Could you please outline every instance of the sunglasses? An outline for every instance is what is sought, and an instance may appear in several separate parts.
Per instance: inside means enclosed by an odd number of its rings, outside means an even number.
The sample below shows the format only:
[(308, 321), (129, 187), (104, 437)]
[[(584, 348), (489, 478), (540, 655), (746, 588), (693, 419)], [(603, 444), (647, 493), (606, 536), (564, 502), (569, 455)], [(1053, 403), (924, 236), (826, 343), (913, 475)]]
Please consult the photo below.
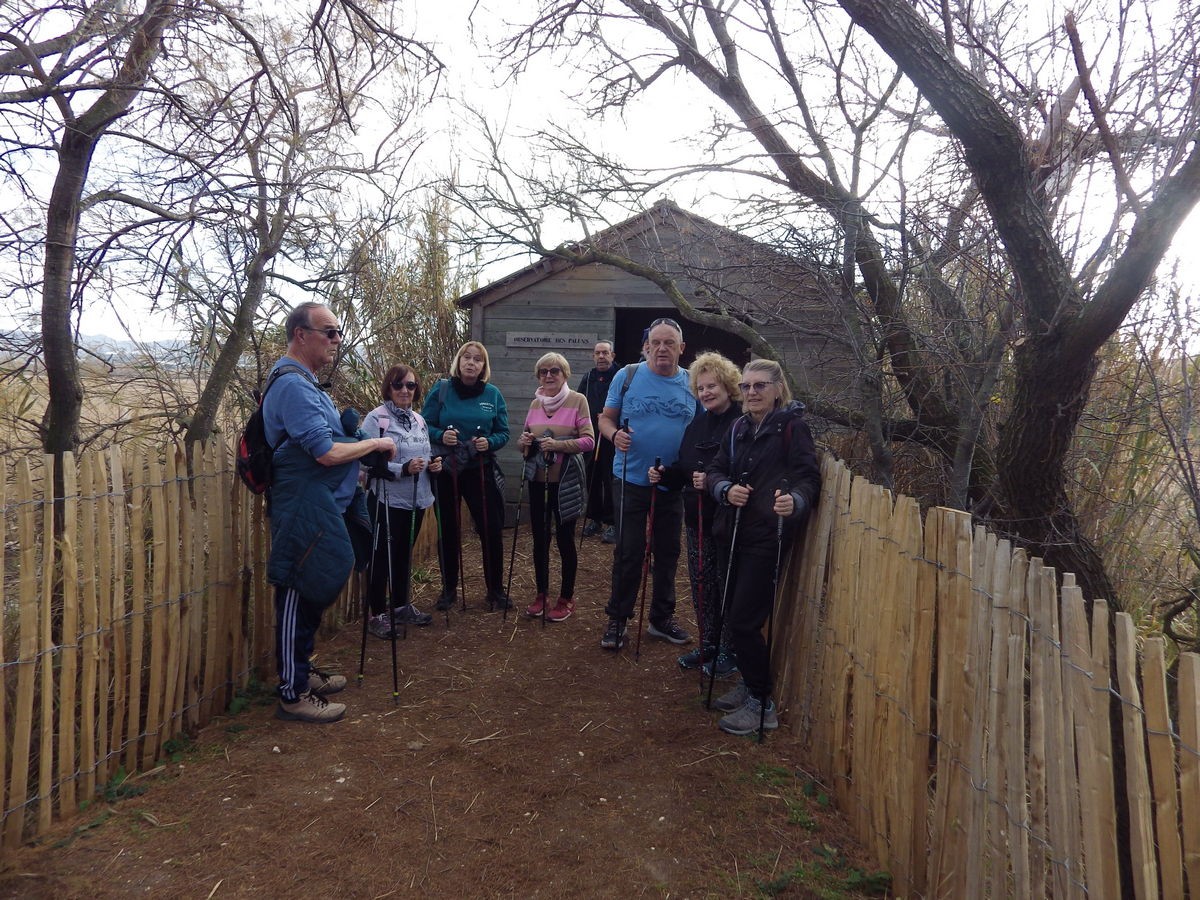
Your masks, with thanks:
[(415, 391), (419, 385), (414, 381), (400, 381), (398, 380), (391, 383), (391, 387), (396, 390), (402, 390), (406, 389), (410, 391)]
[(344, 332), (339, 328), (332, 327), (324, 328), (318, 328), (306, 326), (300, 326), (309, 331), (324, 334), (331, 342), (335, 337), (340, 338), (344, 338)]
[(561, 367), (554, 366), (556, 367), (544, 368), (540, 368), (536, 371), (539, 378), (543, 378), (549, 376), (556, 376), (561, 375), (563, 371)]
[(777, 382), (772, 381), (757, 381), (751, 383), (743, 382), (738, 384), (738, 387), (743, 394), (747, 394), (751, 392), (760, 393)]
[(649, 327), (652, 329), (661, 325), (666, 325), (677, 331), (682, 336), (682, 329), (679, 323), (675, 319), (664, 317), (653, 321)]

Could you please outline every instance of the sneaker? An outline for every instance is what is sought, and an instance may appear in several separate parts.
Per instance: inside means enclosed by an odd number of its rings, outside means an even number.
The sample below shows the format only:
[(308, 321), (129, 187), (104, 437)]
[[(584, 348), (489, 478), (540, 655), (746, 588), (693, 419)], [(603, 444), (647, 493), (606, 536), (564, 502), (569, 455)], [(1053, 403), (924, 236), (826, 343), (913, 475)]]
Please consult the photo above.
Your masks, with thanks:
[(604, 528), (602, 539), (602, 543), (607, 544), (615, 544), (617, 541), (617, 530), (615, 525), (610, 525)]
[(345, 676), (338, 674), (333, 674), (322, 671), (313, 667), (308, 678), (308, 688), (310, 692), (322, 696), (327, 696), (341, 691), (347, 686), (347, 680)]
[(725, 712), (731, 712), (741, 707), (746, 701), (748, 694), (744, 682), (741, 682), (732, 689), (714, 701), (713, 706), (717, 710)]
[(386, 612), (375, 616), (371, 616), (368, 621), (367, 626), (369, 633), (375, 637), (385, 640), (392, 640), (394, 636), (398, 638), (399, 634), (395, 629), (390, 616)]
[(341, 703), (331, 702), (310, 690), (303, 693), (294, 701), (286, 701), (281, 698), (276, 710), (276, 718), (288, 721), (297, 721), (311, 723), (325, 723), (338, 721), (345, 714), (346, 706)]
[(715, 652), (715, 648), (711, 645), (707, 645), (703, 647), (697, 647), (685, 654), (678, 657), (677, 660), (679, 667), (686, 670), (698, 668), (711, 660)]
[(456, 591), (452, 590), (444, 590), (436, 602), (435, 607), (437, 611), (442, 612), (449, 610), (454, 606), (456, 599)]
[(413, 605), (409, 604), (392, 610), (392, 623), (399, 625), (407, 624), (411, 626), (422, 627), (430, 625), (432, 621), (432, 615), (422, 612)]
[(731, 653), (721, 651), (714, 661), (708, 661), (704, 663), (703, 668), (704, 675), (711, 678), (724, 679), (733, 676), (738, 670), (735, 658)]
[(611, 618), (610, 619), (600, 643), (602, 648), (615, 651), (619, 650), (625, 643), (627, 628), (626, 624), (622, 619)]
[(658, 625), (651, 622), (648, 628), (648, 634), (653, 637), (668, 641), (674, 644), (681, 645), (689, 643), (692, 639), (690, 635), (677, 625), (673, 617)]
[(498, 590), (488, 593), (487, 602), (489, 609), (500, 610), (506, 610), (512, 608), (512, 602), (508, 595), (502, 590)]
[(528, 617), (535, 618), (541, 617), (547, 605), (546, 593), (538, 593), (532, 603), (526, 608), (525, 613)]
[(718, 725), (722, 730), (730, 734), (742, 736), (757, 732), (761, 726), (764, 730), (773, 730), (779, 727), (774, 702), (769, 700), (764, 714), (762, 702), (748, 694), (743, 705), (719, 720)]
[(582, 537), (591, 537), (600, 532), (602, 524), (595, 520), (590, 520), (584, 527), (582, 531)]
[(560, 622), (564, 621), (572, 615), (575, 607), (573, 599), (559, 597), (554, 607), (547, 611), (546, 617), (549, 622)]

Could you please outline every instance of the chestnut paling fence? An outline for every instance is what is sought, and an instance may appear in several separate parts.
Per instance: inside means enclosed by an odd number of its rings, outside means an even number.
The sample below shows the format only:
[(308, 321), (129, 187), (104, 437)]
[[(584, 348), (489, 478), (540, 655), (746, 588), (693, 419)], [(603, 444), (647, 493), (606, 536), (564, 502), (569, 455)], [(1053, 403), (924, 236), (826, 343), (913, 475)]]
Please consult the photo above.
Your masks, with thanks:
[[(0, 740), (0, 847), (12, 847), (47, 830), (56, 817), (69, 815), (110, 786), (155, 768), (173, 739), (204, 726), (256, 677), (271, 679), (274, 668), (274, 606), (264, 573), (269, 537), (262, 499), (253, 497), (236, 478), (230, 449), (218, 440), (196, 448), (190, 466), (181, 447), (120, 446), (63, 457), (63, 501), (54, 504), (48, 482), (51, 458), (0, 459)], [(357, 616), (356, 585), (347, 586), (332, 621)], [(418, 558), (434, 556), (431, 516), (418, 539)]]
[[(1160, 637), (1137, 641), (1131, 619), (1096, 604), (1089, 623), (1083, 598), (1068, 574), (1060, 589), (1053, 572), (946, 508), (921, 513), (915, 502), (850, 476), (842, 464), (826, 456), (821, 504), (787, 572), (774, 627), (778, 698), (791, 729), (771, 739), (801, 741), (809, 763), (832, 787), (838, 803), (901, 896), (1118, 896), (1117, 809), (1127, 807), (1136, 896), (1200, 897), (1200, 656), (1183, 653), (1172, 676), (1176, 706), (1169, 702), (1165, 647)], [(267, 537), (262, 505), (235, 481), (229, 449), (217, 441), (196, 450), (190, 469), (178, 447), (117, 449), (65, 458), (65, 501), (49, 503), (44, 458), (0, 462), (3, 522), (0, 652), (0, 839), (7, 848), (44, 831), (115, 781), (155, 768), (171, 738), (204, 725), (256, 674), (271, 677), (274, 612), (264, 575)], [(430, 516), (418, 555), (432, 555)], [(338, 610), (346, 619), (357, 613), (348, 591)], [(1125, 760), (1121, 779), (1114, 777), (1114, 759)]]
[[(831, 785), (839, 805), (881, 867), (892, 873), (896, 896), (979, 897), (1121, 897), (1117, 841), (1118, 808), (1127, 808), (1132, 880), (1136, 898), (1200, 896), (1200, 655), (1182, 654), (1172, 677), (1178, 713), (1172, 718), (1163, 638), (1137, 639), (1132, 619), (1096, 602), (1089, 619), (1082, 594), (1069, 574), (1058, 587), (1054, 571), (978, 527), (962, 512), (936, 507), (922, 516), (916, 503), (849, 474), (844, 465), (826, 457), (821, 502), (800, 552), (793, 558), (777, 617), (774, 659), (779, 698), (811, 764)], [(1124, 759), (1122, 778), (1115, 778), (1114, 759)]]

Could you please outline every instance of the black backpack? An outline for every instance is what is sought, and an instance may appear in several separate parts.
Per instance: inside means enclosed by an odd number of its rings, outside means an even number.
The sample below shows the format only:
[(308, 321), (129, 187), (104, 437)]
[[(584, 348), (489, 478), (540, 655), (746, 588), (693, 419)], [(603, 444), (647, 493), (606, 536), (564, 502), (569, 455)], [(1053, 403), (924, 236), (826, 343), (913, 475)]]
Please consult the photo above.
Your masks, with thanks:
[[(308, 372), (299, 366), (286, 365), (272, 371), (263, 390), (253, 392), (258, 404), (247, 421), (238, 441), (236, 460), (236, 470), (240, 479), (253, 494), (262, 495), (269, 490), (273, 476), (273, 454), (279, 445), (271, 445), (266, 436), (263, 412), (263, 401), (270, 388), (279, 377), (289, 372), (294, 372), (307, 376)], [(286, 431), (279, 442), (286, 440)]]

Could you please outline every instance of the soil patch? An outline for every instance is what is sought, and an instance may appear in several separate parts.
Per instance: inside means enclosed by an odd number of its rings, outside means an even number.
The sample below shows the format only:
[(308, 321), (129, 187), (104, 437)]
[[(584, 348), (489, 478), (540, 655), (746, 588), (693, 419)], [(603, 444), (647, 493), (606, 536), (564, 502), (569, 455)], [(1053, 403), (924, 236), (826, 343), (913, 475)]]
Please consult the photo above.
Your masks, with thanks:
[[(842, 819), (830, 809), (823, 789), (800, 771), (798, 746), (786, 722), (763, 744), (722, 734), (703, 705), (697, 674), (680, 672), (675, 661), (682, 649), (644, 636), (638, 661), (631, 645), (618, 655), (600, 649), (611, 549), (592, 539), (583, 543), (577, 613), (565, 623), (547, 626), (518, 614), (532, 594), (531, 574), (519, 575), (513, 593), (518, 605), (506, 618), (481, 606), (482, 582), (468, 560), (468, 609), (417, 630), (397, 644), (399, 695), (393, 699), (390, 644), (369, 637), (364, 682), (356, 685), (360, 637), (353, 626), (317, 645), (322, 666), (350, 676), (345, 720), (325, 727), (275, 721), (273, 699), (265, 690), (242, 699), (151, 774), (111, 790), (37, 844), (9, 855), (0, 874), (0, 896), (34, 898), (285, 896), (338, 897), (833, 897), (877, 894), (880, 889)], [(680, 581), (679, 619), (693, 632), (686, 581)], [(435, 586), (425, 584), (418, 595), (429, 610)]]

